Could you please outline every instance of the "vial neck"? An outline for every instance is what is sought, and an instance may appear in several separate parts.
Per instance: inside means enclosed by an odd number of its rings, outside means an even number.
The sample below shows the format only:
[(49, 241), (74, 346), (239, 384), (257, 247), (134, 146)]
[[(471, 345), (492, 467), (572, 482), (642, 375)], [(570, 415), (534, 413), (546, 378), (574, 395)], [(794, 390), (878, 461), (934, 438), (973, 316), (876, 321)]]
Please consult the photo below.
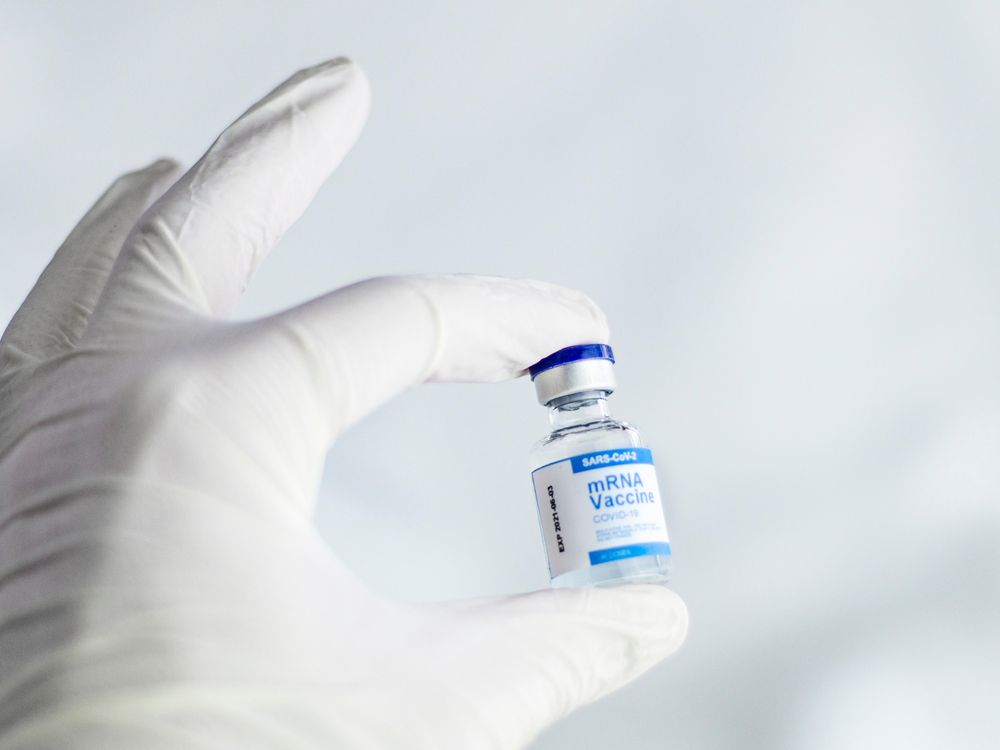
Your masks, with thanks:
[(604, 420), (611, 417), (607, 402), (608, 391), (593, 390), (564, 396), (549, 403), (549, 419), (553, 428), (560, 428), (575, 424)]

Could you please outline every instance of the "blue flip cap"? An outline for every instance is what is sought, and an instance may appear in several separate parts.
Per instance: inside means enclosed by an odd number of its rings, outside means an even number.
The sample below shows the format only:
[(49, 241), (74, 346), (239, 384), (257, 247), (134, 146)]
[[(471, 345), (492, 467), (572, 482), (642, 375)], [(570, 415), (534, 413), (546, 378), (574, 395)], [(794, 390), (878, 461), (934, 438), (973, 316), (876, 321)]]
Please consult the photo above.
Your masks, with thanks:
[(532, 381), (539, 374), (550, 369), (577, 361), (589, 359), (606, 359), (613, 363), (615, 362), (612, 348), (605, 344), (585, 344), (566, 347), (547, 356), (528, 368)]

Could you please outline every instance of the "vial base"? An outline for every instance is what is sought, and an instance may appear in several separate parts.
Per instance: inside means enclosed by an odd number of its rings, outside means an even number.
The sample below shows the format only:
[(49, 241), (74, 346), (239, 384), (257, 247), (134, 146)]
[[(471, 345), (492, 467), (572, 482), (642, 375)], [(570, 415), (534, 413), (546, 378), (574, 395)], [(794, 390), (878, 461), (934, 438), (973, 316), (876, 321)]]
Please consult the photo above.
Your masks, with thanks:
[(669, 579), (671, 557), (667, 555), (649, 555), (625, 559), (577, 569), (553, 578), (550, 583), (554, 588), (597, 586), (606, 587), (637, 583), (648, 584), (666, 584)]

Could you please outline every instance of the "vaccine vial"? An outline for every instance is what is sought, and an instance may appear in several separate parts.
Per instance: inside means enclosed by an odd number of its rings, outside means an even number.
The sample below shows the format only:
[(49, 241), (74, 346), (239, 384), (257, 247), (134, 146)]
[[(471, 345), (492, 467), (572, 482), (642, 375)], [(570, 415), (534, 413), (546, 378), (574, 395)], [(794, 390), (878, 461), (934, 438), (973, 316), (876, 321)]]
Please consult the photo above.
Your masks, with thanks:
[(612, 417), (606, 400), (616, 387), (612, 347), (602, 344), (570, 346), (549, 355), (528, 369), (540, 403), (548, 407), (552, 431), (534, 445), (530, 455), (531, 473), (552, 586), (567, 587), (667, 582), (671, 553), (662, 500), (651, 453), (637, 429)]

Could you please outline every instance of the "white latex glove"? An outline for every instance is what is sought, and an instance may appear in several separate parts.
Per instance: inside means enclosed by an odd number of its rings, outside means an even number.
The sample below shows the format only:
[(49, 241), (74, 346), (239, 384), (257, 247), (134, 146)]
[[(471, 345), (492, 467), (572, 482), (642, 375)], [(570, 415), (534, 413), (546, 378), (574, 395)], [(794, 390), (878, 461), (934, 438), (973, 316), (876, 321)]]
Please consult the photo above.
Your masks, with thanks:
[(358, 67), (341, 58), (298, 73), (247, 111), (186, 175), (166, 160), (119, 179), (75, 228), (7, 329), (0, 352), (0, 743), (2, 750), (209, 748), (516, 748), (557, 718), (631, 680), (679, 646), (686, 632), (686, 610), (676, 594), (658, 587), (545, 591), (506, 598), (428, 605), (392, 602), (365, 588), (330, 552), (312, 526), (311, 515), (325, 453), (338, 433), (390, 397), (422, 381), (494, 381), (517, 376), (532, 362), (566, 344), (607, 340), (605, 317), (583, 294), (541, 283), (474, 276), (382, 278), (355, 284), (269, 318), (247, 323), (225, 322), (256, 266), (298, 216), (359, 135), (370, 103), (367, 82)]

